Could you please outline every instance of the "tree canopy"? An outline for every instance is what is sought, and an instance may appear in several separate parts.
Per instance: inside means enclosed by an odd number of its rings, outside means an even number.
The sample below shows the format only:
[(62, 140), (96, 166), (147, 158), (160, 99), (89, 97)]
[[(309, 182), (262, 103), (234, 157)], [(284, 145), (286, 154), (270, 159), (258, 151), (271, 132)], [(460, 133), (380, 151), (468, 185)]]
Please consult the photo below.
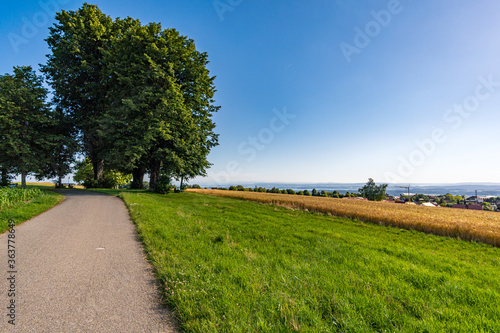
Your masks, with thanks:
[(98, 133), (99, 124), (108, 107), (110, 102), (108, 97), (109, 83), (105, 74), (104, 51), (109, 48), (113, 31), (113, 20), (101, 12), (97, 6), (86, 4), (76, 11), (62, 11), (56, 14), (56, 23), (50, 29), (50, 35), (46, 40), (51, 52), (46, 63), (41, 68), (53, 90), (55, 104), (66, 112), (79, 132), (85, 155), (89, 156), (93, 164), (94, 178), (99, 181), (103, 180), (104, 155), (106, 149), (101, 138)]
[(385, 199), (386, 197), (386, 191), (388, 184), (376, 185), (373, 179), (369, 178), (368, 182), (361, 188), (359, 190), (359, 194), (360, 192), (361, 196), (371, 201), (381, 201)]
[(139, 188), (143, 187), (143, 176), (148, 171), (150, 175), (150, 189), (155, 190), (157, 181), (163, 176), (182, 180), (204, 175), (210, 164), (207, 159), (209, 151), (218, 144), (218, 136), (214, 131), (215, 126), (211, 116), (220, 108), (214, 105), (214, 78), (207, 69), (208, 57), (206, 53), (197, 51), (193, 40), (181, 35), (174, 29), (163, 29), (159, 23), (142, 24), (137, 20), (129, 18), (114, 20), (100, 11), (97, 6), (86, 4), (76, 11), (62, 11), (56, 14), (57, 23), (50, 29), (50, 35), (47, 40), (51, 53), (42, 69), (54, 91), (54, 103), (72, 123), (75, 137), (81, 142), (82, 151), (92, 164), (93, 178), (97, 185), (105, 183), (104, 169), (133, 175), (133, 185)]
[(46, 102), (48, 91), (43, 86), (43, 78), (35, 73), (31, 67), (27, 66), (14, 67), (13, 74), (7, 74), (0, 76), (0, 164), (4, 170), (21, 175), (21, 181), (22, 187), (26, 187), (26, 176), (31, 173), (39, 175), (44, 173), (51, 161), (53, 150), (60, 138), (54, 130), (57, 125), (56, 115)]

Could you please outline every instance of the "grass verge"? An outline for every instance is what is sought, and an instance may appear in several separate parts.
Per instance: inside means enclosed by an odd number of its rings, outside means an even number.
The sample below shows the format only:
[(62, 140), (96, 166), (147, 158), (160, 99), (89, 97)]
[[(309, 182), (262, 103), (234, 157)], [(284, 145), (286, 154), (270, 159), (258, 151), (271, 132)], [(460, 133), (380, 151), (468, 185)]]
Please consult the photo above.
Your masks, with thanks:
[(119, 194), (127, 205), (162, 285), (166, 301), (179, 318), (181, 327), (186, 332), (364, 332), (499, 332), (500, 327), (500, 249), (479, 243), (469, 242), (313, 213), (265, 205), (254, 202), (189, 193), (171, 194), (165, 196), (144, 192), (124, 192)]
[(16, 225), (20, 224), (46, 211), (61, 202), (65, 198), (61, 195), (51, 191), (47, 191), (47, 187), (36, 185), (38, 186), (27, 186), (30, 187), (42, 189), (42, 194), (26, 202), (22, 202), (0, 209), (0, 234), (8, 230), (8, 223), (9, 219), (14, 220)]

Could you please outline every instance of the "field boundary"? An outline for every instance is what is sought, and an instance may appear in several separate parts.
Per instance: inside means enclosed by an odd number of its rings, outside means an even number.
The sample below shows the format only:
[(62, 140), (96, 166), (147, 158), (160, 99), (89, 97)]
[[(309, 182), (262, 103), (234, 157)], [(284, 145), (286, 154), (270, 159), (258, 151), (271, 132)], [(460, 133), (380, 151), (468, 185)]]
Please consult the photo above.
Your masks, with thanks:
[(426, 233), (469, 241), (481, 242), (500, 248), (500, 214), (494, 212), (478, 211), (471, 211), (456, 209), (423, 207), (398, 204), (317, 197), (308, 197), (284, 194), (262, 193), (239, 191), (189, 189), (188, 191), (196, 193), (247, 200), (295, 209), (333, 215), (381, 225), (419, 231)]

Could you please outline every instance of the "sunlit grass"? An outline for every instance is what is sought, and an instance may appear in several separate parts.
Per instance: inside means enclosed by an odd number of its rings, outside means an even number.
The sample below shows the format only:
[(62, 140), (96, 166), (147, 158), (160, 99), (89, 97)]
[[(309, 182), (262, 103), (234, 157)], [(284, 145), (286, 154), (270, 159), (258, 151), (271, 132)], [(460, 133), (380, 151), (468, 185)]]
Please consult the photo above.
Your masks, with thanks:
[(256, 201), (263, 203), (288, 207), (295, 209), (306, 210), (335, 215), (383, 225), (415, 230), (442, 236), (454, 237), (464, 240), (481, 242), (500, 247), (500, 214), (495, 212), (442, 208), (435, 208), (410, 205), (342, 199), (266, 193), (216, 190), (201, 190), (191, 189), (188, 191), (213, 195)]
[(469, 242), (331, 216), (252, 202), (190, 193), (159, 195), (153, 193), (125, 191), (119, 194), (127, 205), (160, 281), (166, 302), (179, 318), (181, 328), (187, 332), (483, 332), (500, 332), (500, 249), (483, 244)]

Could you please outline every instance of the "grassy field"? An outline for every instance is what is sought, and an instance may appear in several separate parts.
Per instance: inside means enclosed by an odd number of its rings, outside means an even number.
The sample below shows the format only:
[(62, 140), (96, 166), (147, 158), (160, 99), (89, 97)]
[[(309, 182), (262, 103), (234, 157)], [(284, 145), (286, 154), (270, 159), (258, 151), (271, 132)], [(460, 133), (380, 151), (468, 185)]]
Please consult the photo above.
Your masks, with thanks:
[(495, 246), (500, 247), (500, 212), (476, 211), (460, 209), (421, 207), (421, 206), (330, 198), (277, 194), (234, 191), (212, 190), (198, 190), (190, 189), (189, 191), (200, 193), (255, 201), (298, 209), (330, 214), (384, 225), (420, 231), (437, 235), (446, 236), (467, 240), (482, 242)]
[(160, 280), (166, 302), (179, 318), (181, 328), (187, 332), (484, 332), (500, 332), (500, 249), (479, 243), (470, 242), (314, 213), (240, 200), (190, 193), (160, 195), (144, 192), (112, 192), (122, 197), (128, 207)]
[(17, 225), (38, 215), (51, 208), (63, 200), (63, 196), (54, 192), (48, 191), (46, 190), (54, 187), (54, 185), (33, 183), (35, 184), (28, 184), (28, 188), (25, 190), (19, 188), (9, 189), (0, 189), (0, 234), (8, 230), (8, 223), (9, 219), (13, 219)]

